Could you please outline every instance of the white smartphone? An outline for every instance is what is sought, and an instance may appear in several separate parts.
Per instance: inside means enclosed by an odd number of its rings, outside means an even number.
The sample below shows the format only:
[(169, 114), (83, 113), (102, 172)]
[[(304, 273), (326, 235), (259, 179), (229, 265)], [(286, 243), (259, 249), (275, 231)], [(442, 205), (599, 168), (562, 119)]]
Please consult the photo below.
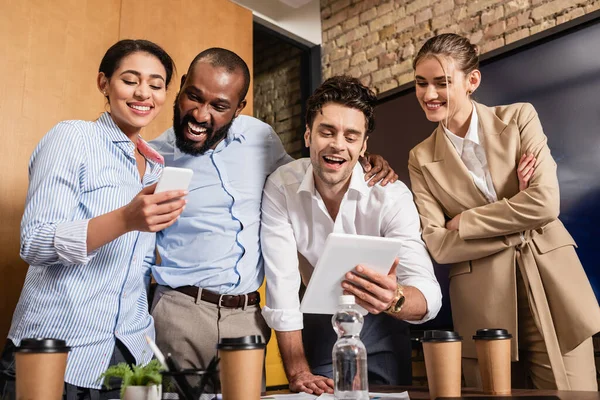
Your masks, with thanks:
[(188, 168), (169, 167), (165, 167), (159, 180), (154, 193), (156, 194), (162, 192), (174, 190), (187, 190), (191, 181), (193, 174), (193, 170)]

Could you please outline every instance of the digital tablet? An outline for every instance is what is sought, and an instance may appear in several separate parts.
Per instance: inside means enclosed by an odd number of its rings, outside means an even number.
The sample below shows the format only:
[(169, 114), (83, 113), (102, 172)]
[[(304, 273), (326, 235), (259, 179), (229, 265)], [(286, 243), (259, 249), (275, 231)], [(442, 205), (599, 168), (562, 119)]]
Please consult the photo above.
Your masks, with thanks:
[[(341, 284), (346, 273), (352, 270), (358, 265), (363, 265), (382, 274), (387, 275), (400, 250), (402, 241), (400, 239), (336, 233), (332, 233), (327, 238), (323, 253), (319, 259), (311, 277), (300, 306), (300, 312), (314, 314), (333, 314), (337, 311), (339, 297), (344, 293)], [(364, 316), (368, 313), (364, 308), (359, 307)]]

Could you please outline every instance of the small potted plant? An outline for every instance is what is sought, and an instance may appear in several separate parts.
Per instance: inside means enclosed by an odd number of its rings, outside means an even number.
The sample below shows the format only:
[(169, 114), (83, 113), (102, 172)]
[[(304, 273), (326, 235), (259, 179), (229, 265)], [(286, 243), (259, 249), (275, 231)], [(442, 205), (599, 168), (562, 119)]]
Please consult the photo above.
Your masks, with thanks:
[(104, 379), (104, 385), (110, 389), (109, 382), (110, 378), (117, 378), (121, 379), (121, 400), (160, 400), (162, 395), (162, 379), (161, 370), (164, 369), (158, 360), (154, 359), (144, 366), (131, 366), (126, 363), (121, 363), (111, 366), (102, 374), (100, 379)]

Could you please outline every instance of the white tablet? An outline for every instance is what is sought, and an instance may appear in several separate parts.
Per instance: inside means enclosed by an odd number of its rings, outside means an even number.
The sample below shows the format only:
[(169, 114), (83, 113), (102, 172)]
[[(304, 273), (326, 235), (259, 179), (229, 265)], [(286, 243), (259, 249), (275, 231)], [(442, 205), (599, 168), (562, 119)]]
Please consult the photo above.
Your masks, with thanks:
[[(339, 297), (344, 293), (341, 284), (346, 273), (352, 270), (358, 265), (363, 265), (380, 273), (387, 275), (395, 259), (400, 254), (401, 239), (348, 234), (332, 233), (327, 238), (323, 253), (319, 259), (311, 277), (300, 306), (300, 312), (314, 314), (333, 314), (337, 311)], [(368, 312), (360, 306), (361, 311), (365, 316)]]

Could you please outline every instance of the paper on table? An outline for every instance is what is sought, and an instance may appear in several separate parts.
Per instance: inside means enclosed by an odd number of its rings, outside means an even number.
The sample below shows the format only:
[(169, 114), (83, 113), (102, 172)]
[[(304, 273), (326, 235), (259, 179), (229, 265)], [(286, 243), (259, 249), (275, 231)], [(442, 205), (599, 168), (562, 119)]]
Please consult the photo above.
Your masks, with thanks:
[(261, 397), (261, 399), (266, 400), (277, 400), (281, 399), (290, 400), (312, 400), (317, 399), (317, 396), (311, 394), (303, 393), (296, 393), (292, 394), (279, 394), (269, 395)]
[[(371, 400), (385, 399), (392, 400), (411, 400), (407, 392), (395, 393), (377, 393), (369, 392), (369, 396)], [(330, 394), (323, 394), (316, 399), (321, 400), (333, 400), (335, 399), (334, 395)]]

